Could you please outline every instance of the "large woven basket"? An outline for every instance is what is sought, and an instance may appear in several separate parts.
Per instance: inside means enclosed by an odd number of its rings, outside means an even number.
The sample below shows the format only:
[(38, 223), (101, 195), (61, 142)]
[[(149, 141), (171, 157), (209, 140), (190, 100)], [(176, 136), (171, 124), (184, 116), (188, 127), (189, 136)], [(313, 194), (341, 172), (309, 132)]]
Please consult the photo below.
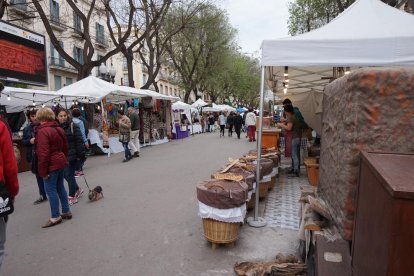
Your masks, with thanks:
[(271, 180), (270, 180), (266, 182), (261, 182), (259, 186), (259, 199), (263, 199), (267, 197), (268, 196), (268, 192), (269, 188), (268, 188), (270, 184)]
[(239, 228), (241, 223), (231, 223), (223, 222), (211, 219), (202, 219), (203, 223), (204, 233), (204, 237), (209, 241), (218, 244), (222, 244), (231, 243), (235, 241), (238, 237)]
[(253, 193), (251, 197), (250, 201), (247, 202), (246, 206), (247, 210), (252, 210), (255, 206), (256, 197), (255, 195), (257, 194)]

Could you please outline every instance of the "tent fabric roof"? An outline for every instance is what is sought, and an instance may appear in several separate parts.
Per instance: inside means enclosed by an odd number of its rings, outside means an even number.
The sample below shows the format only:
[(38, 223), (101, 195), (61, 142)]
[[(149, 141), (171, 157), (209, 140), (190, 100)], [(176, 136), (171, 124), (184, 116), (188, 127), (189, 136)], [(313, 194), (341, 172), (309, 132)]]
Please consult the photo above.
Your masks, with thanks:
[(57, 91), (57, 94), (66, 96), (77, 97), (81, 99), (83, 98), (87, 98), (89, 102), (95, 103), (101, 101), (102, 98), (106, 97), (109, 102), (113, 102), (115, 103), (124, 101), (131, 98), (148, 97), (152, 97), (157, 99), (161, 99), (175, 101), (180, 99), (178, 97), (163, 95), (151, 90), (147, 90), (139, 89), (131, 87), (123, 86), (119, 86), (105, 81), (100, 79), (93, 76), (90, 76), (86, 78), (64, 87)]
[(414, 27), (414, 16), (405, 12), (389, 6), (378, 0), (358, 0), (329, 23), (320, 28), (301, 35), (274, 40), (265, 40), (262, 44), (262, 66), (369, 66), (414, 65)]
[[(329, 23), (322, 27), (301, 35), (273, 40), (265, 40), (262, 44), (262, 55), (261, 64), (265, 69), (265, 80), (268, 87), (277, 94), (287, 98), (301, 97), (300, 101), (292, 103), (302, 110), (306, 110), (308, 117), (304, 120), (319, 133), (321, 132), (320, 113), (323, 92), (326, 85), (334, 79), (333, 67), (348, 67), (352, 70), (366, 66), (414, 66), (414, 27), (414, 16), (385, 4), (379, 0), (357, 0), (351, 6)], [(288, 83), (284, 77), (285, 66), (288, 66)], [(312, 94), (298, 96), (304, 92)], [(310, 106), (304, 105), (312, 101)], [(283, 93), (286, 86), (287, 94)]]
[(192, 104), (191, 106), (195, 108), (199, 108), (205, 106), (206, 106), (209, 104), (207, 103), (200, 98), (201, 99), (199, 99)]

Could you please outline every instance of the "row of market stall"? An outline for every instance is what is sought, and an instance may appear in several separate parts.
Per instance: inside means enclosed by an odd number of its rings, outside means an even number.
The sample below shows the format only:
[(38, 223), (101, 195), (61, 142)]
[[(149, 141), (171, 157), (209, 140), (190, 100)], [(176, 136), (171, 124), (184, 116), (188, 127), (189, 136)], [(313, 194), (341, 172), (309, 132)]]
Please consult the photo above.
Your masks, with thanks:
[[(89, 137), (91, 144), (95, 144), (101, 149), (103, 153), (116, 153), (124, 150), (116, 137), (117, 129), (116, 125), (117, 117), (117, 111), (120, 109), (126, 109), (131, 106), (137, 111), (142, 112), (142, 139), (144, 145), (149, 144), (168, 142), (168, 137), (172, 137), (172, 132), (171, 128), (173, 115), (171, 107), (172, 103), (178, 101), (178, 97), (163, 95), (154, 91), (116, 85), (91, 76), (64, 87), (57, 91), (49, 91), (9, 87), (5, 87), (0, 96), (0, 106), (2, 106), (7, 116), (11, 117), (15, 114), (23, 115), (22, 111), (32, 108), (37, 108), (41, 106), (48, 106), (54, 109), (61, 107), (67, 109), (75, 106), (81, 109), (90, 126)], [(93, 124), (93, 119), (97, 112), (101, 117), (103, 124), (100, 128), (95, 128)], [(19, 131), (22, 125), (18, 123), (15, 128), (12, 127), (15, 142), (19, 141)]]

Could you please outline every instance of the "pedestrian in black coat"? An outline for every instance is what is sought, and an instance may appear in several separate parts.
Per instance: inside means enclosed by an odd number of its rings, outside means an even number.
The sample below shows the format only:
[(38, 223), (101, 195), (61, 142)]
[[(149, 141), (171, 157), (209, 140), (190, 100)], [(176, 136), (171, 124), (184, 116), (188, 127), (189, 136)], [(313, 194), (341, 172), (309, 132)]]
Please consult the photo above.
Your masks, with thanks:
[(57, 119), (59, 124), (63, 129), (65, 133), (68, 143), (68, 164), (64, 170), (64, 175), (65, 179), (68, 183), (69, 189), (69, 204), (72, 205), (77, 203), (77, 199), (83, 194), (83, 191), (78, 185), (75, 178), (75, 171), (78, 163), (83, 161), (85, 158), (85, 149), (84, 142), (79, 126), (70, 119), (66, 110), (63, 109), (58, 112)]
[(227, 122), (229, 126), (228, 135), (228, 136), (232, 136), (233, 131), (234, 119), (235, 115), (234, 112), (230, 112), (229, 116), (227, 118)]
[(235, 131), (237, 135), (238, 139), (240, 139), (241, 127), (242, 129), (243, 122), (243, 118), (241, 117), (239, 112), (237, 112), (235, 116), (233, 118), (233, 122), (235, 127)]
[[(26, 112), (29, 123), (23, 130), (22, 144), (26, 147), (26, 159), (28, 163), (32, 163), (33, 159), (34, 146), (35, 140), (35, 136), (34, 131), (35, 127), (39, 125), (36, 119), (36, 115), (37, 109), (31, 109)], [(38, 187), (40, 197), (36, 200), (32, 203), (36, 205), (47, 200), (46, 193), (44, 187), (43, 178), (36, 174), (36, 179)]]

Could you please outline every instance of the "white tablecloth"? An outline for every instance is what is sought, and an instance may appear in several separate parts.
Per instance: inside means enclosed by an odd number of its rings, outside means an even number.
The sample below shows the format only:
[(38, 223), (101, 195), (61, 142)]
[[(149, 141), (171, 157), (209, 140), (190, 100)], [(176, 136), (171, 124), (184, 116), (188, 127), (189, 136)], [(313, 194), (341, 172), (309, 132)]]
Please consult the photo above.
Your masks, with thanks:
[(199, 213), (198, 213), (201, 218), (208, 218), (223, 222), (234, 223), (244, 222), (244, 219), (246, 215), (246, 204), (244, 204), (239, 207), (232, 208), (228, 209), (222, 209), (214, 208), (204, 204), (203, 203), (199, 201)]
[(191, 126), (190, 124), (188, 127), (190, 134), (195, 133), (195, 134), (198, 133), (202, 133), (202, 128), (200, 124), (194, 124)]
[(89, 130), (88, 139), (89, 139), (91, 144), (97, 144), (99, 148), (101, 148), (104, 153), (108, 153), (108, 151), (110, 150), (111, 153), (116, 153), (123, 152), (124, 150), (122, 143), (120, 143), (117, 136), (115, 137), (109, 137), (109, 149), (103, 147), (102, 140), (102, 133), (100, 133), (96, 130), (95, 129), (91, 129)]

